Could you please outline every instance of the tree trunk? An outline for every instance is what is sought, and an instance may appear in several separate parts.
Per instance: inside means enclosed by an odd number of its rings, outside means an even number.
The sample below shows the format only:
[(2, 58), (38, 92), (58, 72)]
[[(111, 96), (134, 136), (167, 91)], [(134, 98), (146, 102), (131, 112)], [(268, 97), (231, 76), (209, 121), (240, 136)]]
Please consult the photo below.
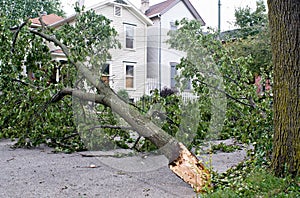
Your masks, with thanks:
[(210, 176), (209, 172), (193, 153), (191, 153), (183, 144), (179, 142), (173, 137), (154, 124), (153, 122), (145, 117), (134, 107), (128, 104), (121, 99), (115, 93), (113, 90), (100, 80), (99, 76), (94, 74), (81, 62), (74, 62), (71, 57), (70, 58), (68, 48), (55, 38), (38, 31), (31, 30), (31, 33), (38, 35), (47, 40), (53, 42), (61, 48), (65, 54), (81, 73), (85, 78), (88, 81), (95, 87), (100, 94), (85, 93), (79, 90), (66, 89), (57, 95), (52, 100), (52, 102), (59, 100), (65, 95), (69, 95), (71, 94), (76, 97), (84, 100), (88, 100), (103, 104), (109, 107), (120, 116), (140, 135), (148, 139), (159, 148), (159, 151), (167, 157), (169, 161), (169, 166), (171, 170), (186, 182), (190, 184), (194, 188), (196, 192), (201, 192), (206, 191), (205, 189), (211, 186)]
[(270, 29), (274, 70), (274, 131), (273, 150), (272, 167), (276, 176), (283, 176), (288, 173), (295, 177), (299, 175), (300, 166), (300, 49), (300, 4), (299, 0), (268, 0)]

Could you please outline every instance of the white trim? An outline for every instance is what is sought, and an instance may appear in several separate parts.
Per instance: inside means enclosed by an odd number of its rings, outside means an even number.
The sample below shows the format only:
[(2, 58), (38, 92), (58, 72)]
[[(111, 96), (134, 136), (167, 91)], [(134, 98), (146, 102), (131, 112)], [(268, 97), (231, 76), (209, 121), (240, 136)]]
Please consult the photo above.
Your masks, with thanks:
[(109, 72), (108, 74), (104, 74), (103, 71), (100, 72), (101, 78), (104, 77), (108, 77), (108, 85), (111, 87), (113, 83), (112, 76), (113, 76), (112, 73), (112, 61), (110, 60), (111, 61), (106, 61), (105, 65), (106, 63), (108, 66), (108, 72)]
[[(133, 62), (124, 62), (124, 89), (133, 91), (136, 90), (136, 82), (137, 78), (136, 73), (136, 67), (137, 63)], [(126, 71), (127, 66), (133, 66), (133, 88), (127, 88), (126, 86), (126, 82), (127, 78)]]
[(56, 67), (56, 81), (58, 84), (60, 75), (60, 71), (59, 67)]

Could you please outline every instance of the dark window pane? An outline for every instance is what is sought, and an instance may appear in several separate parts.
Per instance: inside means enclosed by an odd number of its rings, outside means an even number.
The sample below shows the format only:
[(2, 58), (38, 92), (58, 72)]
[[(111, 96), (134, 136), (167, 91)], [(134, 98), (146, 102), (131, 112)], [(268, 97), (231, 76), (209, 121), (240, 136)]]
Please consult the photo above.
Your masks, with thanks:
[(130, 49), (134, 48), (134, 27), (132, 26), (126, 26), (126, 48), (132, 48)]
[(126, 65), (126, 76), (134, 76), (134, 66), (130, 65)]
[(107, 75), (111, 74), (110, 73), (109, 68), (109, 64), (104, 64), (102, 67), (102, 74)]
[(171, 66), (171, 80), (170, 78), (171, 82), (170, 81), (171, 88), (175, 88), (176, 84), (176, 78), (175, 80), (177, 73), (176, 66), (177, 65), (172, 63)]

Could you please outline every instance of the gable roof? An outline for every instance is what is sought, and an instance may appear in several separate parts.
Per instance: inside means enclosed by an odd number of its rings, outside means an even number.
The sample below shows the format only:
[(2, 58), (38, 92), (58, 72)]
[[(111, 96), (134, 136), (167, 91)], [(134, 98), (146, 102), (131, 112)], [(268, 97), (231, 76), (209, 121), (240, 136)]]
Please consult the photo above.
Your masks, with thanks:
[(162, 2), (151, 6), (149, 8), (145, 13), (150, 19), (157, 16), (162, 15), (165, 13), (177, 4), (177, 3), (182, 2), (184, 3), (187, 8), (191, 13), (194, 17), (194, 18), (202, 23), (202, 25), (205, 25), (205, 23), (201, 16), (200, 15), (194, 7), (189, 0), (166, 0)]
[[(48, 26), (53, 24), (64, 19), (64, 18), (55, 14), (51, 14), (47, 15), (42, 15), (42, 19), (45, 24), (46, 25)], [(32, 24), (32, 26), (40, 26), (41, 24), (39, 20), (39, 17), (31, 19), (30, 20)]]
[(164, 1), (160, 3), (150, 6), (148, 10), (145, 13), (147, 16), (151, 18), (151, 16), (155, 16), (156, 15), (165, 13), (168, 9), (168, 7), (172, 7), (173, 6), (169, 6), (173, 3), (173, 0), (167, 0), (165, 1)]
[[(106, 5), (114, 5), (116, 4), (125, 7), (129, 10), (139, 19), (149, 26), (153, 24), (151, 20), (146, 16), (138, 9), (132, 4), (129, 1), (125, 0), (105, 0), (103, 1), (98, 3), (92, 6), (87, 8), (86, 10), (95, 9), (100, 8)], [(76, 16), (76, 14), (74, 14), (68, 17), (63, 20), (57, 21), (57, 22), (52, 24), (52, 27), (58, 27), (66, 23), (70, 22), (74, 20)]]

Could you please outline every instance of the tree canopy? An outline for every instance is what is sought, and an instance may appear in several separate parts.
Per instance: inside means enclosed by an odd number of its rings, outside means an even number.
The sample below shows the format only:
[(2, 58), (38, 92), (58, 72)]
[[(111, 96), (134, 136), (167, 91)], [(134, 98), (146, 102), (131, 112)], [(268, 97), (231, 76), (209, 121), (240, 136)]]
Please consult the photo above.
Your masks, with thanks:
[(30, 18), (34, 18), (39, 16), (39, 14), (49, 13), (50, 14), (52, 13), (60, 16), (64, 16), (64, 12), (61, 8), (61, 1), (59, 0), (24, 0), (0, 0), (0, 15), (2, 16), (6, 16), (6, 18), (13, 22), (13, 25), (19, 25), (20, 22), (26, 19)]
[(240, 7), (235, 10), (235, 25), (239, 27), (240, 28), (254, 28), (258, 26), (260, 26), (258, 27), (264, 26), (268, 23), (266, 15), (266, 8), (263, 1), (261, 0), (260, 0), (256, 2), (256, 8), (253, 12), (249, 6), (244, 7), (246, 8)]
[[(0, 68), (1, 72), (0, 78), (1, 102), (0, 137), (19, 138), (18, 145), (34, 146), (43, 143), (47, 143), (52, 146), (59, 148), (63, 148), (72, 150), (83, 149), (84, 145), (81, 141), (74, 123), (72, 107), (72, 100), (68, 99), (56, 104), (49, 104), (52, 96), (65, 86), (73, 86), (77, 77), (77, 71), (72, 64), (53, 61), (47, 43), (42, 38), (30, 33), (29, 24), (26, 20), (16, 27), (9, 17), (1, 16), (0, 32), (1, 42)], [(86, 60), (87, 54), (89, 54), (89, 61), (101, 65), (109, 56), (108, 49), (120, 46), (115, 37), (117, 33), (110, 25), (110, 21), (102, 15), (98, 15), (93, 11), (88, 11), (83, 13), (78, 13), (77, 23), (75, 27), (67, 24), (55, 32), (57, 38), (72, 47), (70, 56), (82, 61)], [(60, 81), (56, 83), (55, 74), (58, 69), (60, 70)], [(55, 30), (46, 27), (45, 31), (53, 36)], [(101, 67), (93, 69), (101, 75)], [(94, 35), (96, 30), (101, 30), (101, 34)], [(97, 54), (93, 50), (101, 49), (101, 53)], [(94, 26), (86, 26), (86, 24), (94, 24)], [(81, 12), (78, 7), (77, 11)], [(77, 31), (81, 31), (80, 35)]]
[(265, 6), (263, 1), (257, 1), (256, 8), (253, 12), (250, 7), (242, 8), (237, 8), (235, 11), (235, 25), (239, 28), (222, 33), (222, 39), (226, 42), (226, 46), (231, 50), (232, 56), (237, 57), (242, 57), (251, 56), (253, 59), (253, 63), (249, 65), (249, 70), (254, 74), (258, 75), (263, 72), (267, 72), (269, 74), (269, 78), (271, 78), (272, 68), (272, 60), (270, 39), (268, 23), (268, 19)]

